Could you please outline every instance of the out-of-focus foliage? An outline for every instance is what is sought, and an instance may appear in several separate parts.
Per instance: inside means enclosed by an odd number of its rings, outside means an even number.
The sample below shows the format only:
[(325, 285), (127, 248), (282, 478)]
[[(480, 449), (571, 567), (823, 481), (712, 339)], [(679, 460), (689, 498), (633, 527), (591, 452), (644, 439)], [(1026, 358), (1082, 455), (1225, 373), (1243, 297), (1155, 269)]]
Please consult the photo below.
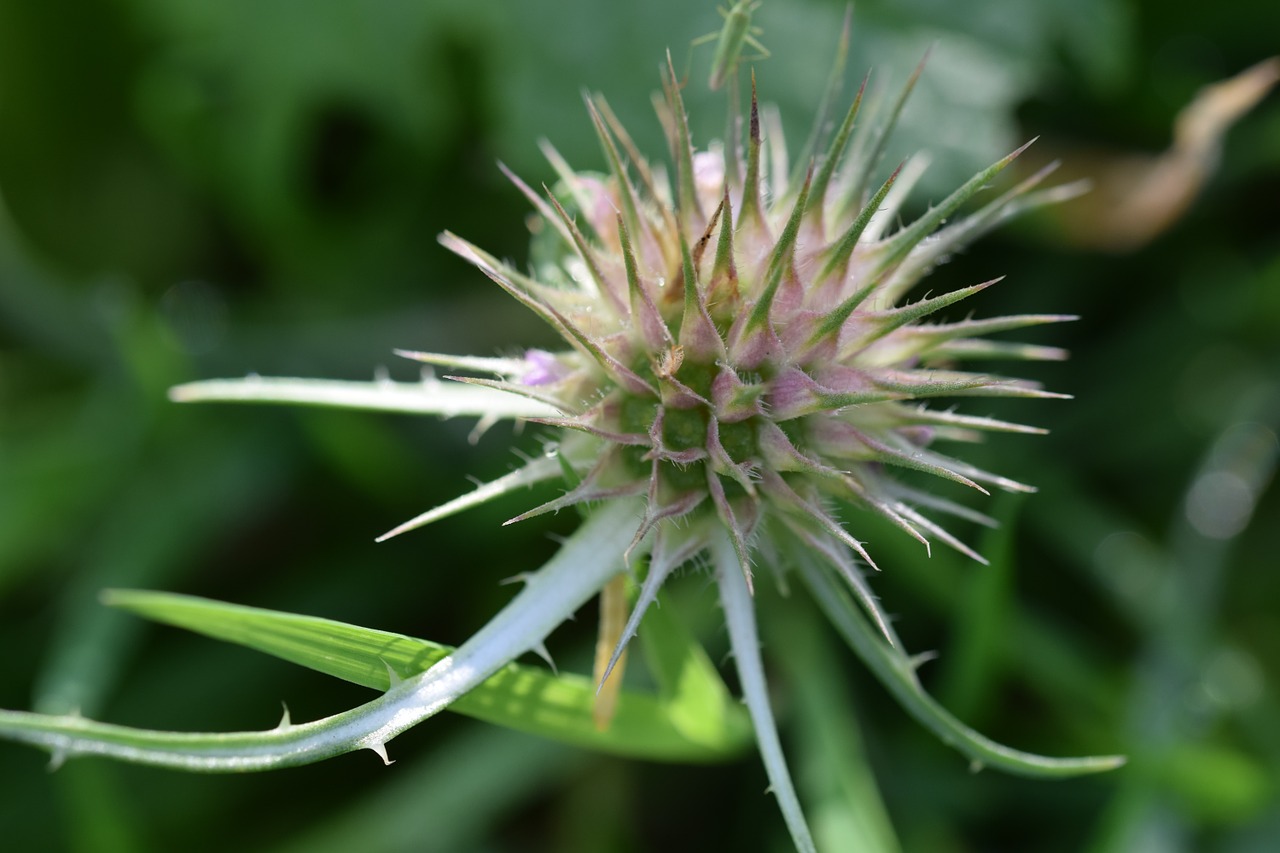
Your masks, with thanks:
[[(296, 720), (321, 716), (366, 699), (364, 690), (99, 607), (102, 587), (147, 586), (322, 616), (458, 644), (510, 595), (497, 582), (542, 562), (571, 517), (498, 529), (512, 507), (486, 508), (378, 546), (374, 535), (508, 467), (506, 434), (467, 443), (466, 429), (400, 418), (310, 411), (173, 407), (163, 396), (173, 382), (249, 372), (363, 378), (380, 363), (407, 378), (391, 347), (480, 353), (542, 342), (540, 326), (434, 243), (445, 226), (514, 258), (526, 257), (525, 204), (494, 167), (499, 158), (535, 184), (552, 179), (535, 142), (545, 135), (576, 165), (602, 161), (579, 92), (600, 90), (648, 151), (662, 144), (648, 101), (665, 48), (700, 81), (710, 54), (687, 45), (720, 24), (711, 2), (331, 2), (148, 0), (55, 4), (0, 2), (0, 706), (68, 711), (140, 726), (210, 730), (270, 727), (286, 699)], [(849, 520), (882, 556), (877, 586), (911, 651), (940, 650), (923, 672), (928, 687), (963, 720), (1019, 747), (1058, 754), (1128, 751), (1132, 765), (1106, 777), (1051, 783), (969, 772), (953, 754), (904, 717), (822, 628), (797, 587), (785, 616), (761, 628), (778, 676), (777, 708), (817, 832), (837, 849), (885, 849), (893, 834), (905, 850), (1270, 850), (1279, 834), (1280, 508), (1272, 478), (1280, 411), (1280, 110), (1274, 93), (1228, 135), (1221, 166), (1186, 217), (1144, 249), (1107, 258), (1062, 249), (1043, 218), (1004, 230), (936, 273), (962, 285), (1008, 274), (977, 310), (1080, 313), (1082, 321), (1043, 333), (1074, 356), (1037, 377), (1076, 401), (989, 410), (1051, 427), (1047, 440), (1005, 436), (982, 449), (999, 469), (1042, 488), (1031, 500), (994, 505), (1007, 527), (982, 543), (990, 568), (933, 555), (867, 519)], [(275, 776), (200, 778), (82, 760), (47, 775), (37, 752), (2, 746), (0, 836), (12, 850), (533, 850), (762, 849), (785, 838), (756, 759), (715, 767), (648, 765), (578, 751), (446, 715), (398, 739), (392, 769), (363, 754)], [(1280, 16), (1266, 0), (1191, 3), (868, 0), (857, 5), (851, 63), (893, 91), (931, 44), (931, 59), (884, 166), (923, 146), (935, 155), (922, 205), (1027, 137), (1114, 153), (1163, 150), (1176, 112), (1200, 89), (1274, 53)], [(761, 94), (802, 130), (818, 99), (844, 5), (771, 0), (756, 14), (772, 57), (756, 64)], [(673, 586), (673, 606), (716, 651), (724, 643), (719, 610), (696, 574)], [(551, 638), (559, 666), (587, 671), (594, 616)], [(691, 84), (688, 105), (701, 140), (722, 134), (722, 103)], [(879, 796), (855, 759), (868, 754)]]

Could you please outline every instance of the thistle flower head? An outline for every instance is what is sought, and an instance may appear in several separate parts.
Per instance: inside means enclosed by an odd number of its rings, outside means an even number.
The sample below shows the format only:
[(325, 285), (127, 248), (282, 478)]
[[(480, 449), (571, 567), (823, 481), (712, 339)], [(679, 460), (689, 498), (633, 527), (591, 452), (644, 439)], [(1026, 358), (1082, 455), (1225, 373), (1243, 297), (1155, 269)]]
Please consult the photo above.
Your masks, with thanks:
[[(789, 164), (777, 116), (760, 108), (753, 81), (745, 138), (694, 148), (675, 72), (668, 59), (659, 111), (672, 154), (669, 169), (647, 161), (601, 97), (586, 102), (610, 170), (606, 176), (574, 171), (549, 145), (546, 150), (560, 180), (543, 194), (507, 173), (536, 210), (534, 264), (528, 275), (451, 232), (441, 240), (549, 324), (565, 341), (563, 351), (529, 350), (523, 359), (484, 362), (415, 352), (421, 361), (489, 373), (489, 377), (462, 379), (528, 398), (555, 411), (531, 420), (564, 429), (552, 452), (570, 484), (564, 494), (511, 520), (593, 502), (633, 498), (644, 508), (627, 551), (642, 545), (650, 550), (647, 576), (625, 627), (603, 627), (596, 677), (605, 684), (670, 570), (699, 553), (711, 554), (743, 684), (771, 781), (798, 847), (812, 845), (779, 750), (759, 668), (751, 601), (755, 554), (808, 554), (851, 590), (891, 646), (898, 642), (860, 572), (873, 558), (832, 508), (841, 503), (869, 509), (927, 546), (936, 539), (979, 561), (983, 559), (930, 517), (947, 513), (989, 523), (985, 516), (901, 482), (894, 469), (912, 469), (971, 487), (1027, 491), (1030, 487), (971, 466), (936, 449), (943, 441), (970, 441), (985, 431), (1040, 432), (1033, 428), (956, 411), (937, 402), (962, 397), (1053, 397), (1035, 384), (958, 367), (983, 357), (1062, 358), (1058, 349), (988, 341), (985, 334), (1070, 318), (1040, 315), (939, 322), (936, 313), (986, 289), (994, 280), (914, 300), (909, 294), (920, 279), (951, 253), (1019, 209), (1064, 193), (1030, 193), (1047, 169), (957, 221), (945, 224), (1023, 150), (1019, 149), (982, 172), (911, 224), (895, 227), (900, 205), (921, 169), (909, 161), (878, 184), (871, 181), (889, 130), (912, 84), (878, 128), (860, 115), (866, 81), (822, 152)], [(526, 468), (534, 478), (554, 471), (544, 458)], [(606, 611), (619, 593), (605, 586)]]
[[(678, 86), (668, 64), (661, 110), (673, 154), (673, 176), (644, 159), (602, 98), (586, 102), (612, 171), (607, 177), (573, 171), (548, 148), (561, 180), (543, 196), (512, 175), (535, 209), (540, 252), (529, 276), (452, 233), (441, 240), (551, 325), (567, 344), (563, 352), (529, 351), (524, 359), (487, 363), (492, 379), (466, 379), (546, 403), (557, 415), (532, 419), (567, 431), (555, 450), (574, 483), (565, 494), (512, 520), (587, 502), (633, 496), (644, 500), (644, 516), (632, 544), (652, 533), (656, 562), (707, 547), (718, 530), (728, 533), (749, 584), (754, 544), (762, 537), (794, 540), (826, 555), (851, 580), (859, 577), (854, 563), (875, 564), (858, 539), (829, 509), (834, 500), (869, 508), (927, 546), (932, 538), (981, 559), (924, 513), (975, 514), (899, 482), (893, 469), (919, 470), (977, 489), (1030, 490), (1020, 483), (975, 468), (934, 449), (940, 442), (973, 440), (980, 431), (1039, 432), (1030, 427), (955, 412), (936, 400), (980, 396), (1053, 396), (1032, 383), (956, 368), (957, 363), (988, 357), (1059, 358), (1061, 350), (982, 340), (990, 332), (1065, 319), (1050, 314), (936, 323), (934, 313), (983, 291), (991, 281), (911, 301), (909, 291), (936, 263), (1027, 202), (1038, 175), (955, 223), (937, 229), (1022, 151), (1001, 159), (909, 226), (890, 227), (917, 169), (900, 167), (875, 189), (867, 179), (878, 157), (877, 137), (860, 122), (861, 90), (821, 156), (789, 167), (780, 128), (767, 133), (753, 87), (746, 140), (693, 148)], [(475, 362), (417, 352), (420, 360), (472, 368)], [(860, 582), (854, 587), (883, 626), (883, 620)]]
[[(955, 409), (957, 399), (994, 396), (1053, 397), (1033, 383), (968, 369), (983, 358), (1055, 359), (1058, 349), (986, 340), (988, 334), (1070, 318), (1050, 314), (943, 321), (944, 311), (995, 282), (914, 296), (915, 285), (950, 254), (1021, 209), (1075, 193), (1073, 187), (1035, 191), (1046, 169), (962, 216), (961, 211), (1022, 149), (993, 164), (910, 224), (899, 225), (900, 208), (921, 167), (914, 160), (878, 178), (885, 141), (920, 69), (878, 122), (863, 117), (864, 86), (830, 129), (822, 109), (813, 136), (830, 138), (789, 160), (777, 116), (757, 103), (754, 83), (741, 137), (695, 149), (676, 76), (668, 59), (659, 114), (671, 148), (669, 166), (648, 161), (601, 97), (587, 97), (587, 107), (610, 170), (604, 175), (576, 171), (547, 146), (558, 181), (543, 194), (508, 173), (536, 211), (531, 271), (525, 273), (453, 233), (441, 240), (551, 326), (564, 340), (560, 351), (528, 350), (519, 359), (400, 353), (462, 374), (457, 383), (353, 383), (258, 379), (204, 382), (174, 389), (174, 399), (300, 402), (441, 414), (526, 419), (561, 429), (552, 451), (499, 479), (404, 523), (383, 539), (539, 481), (565, 478), (565, 493), (511, 521), (577, 505), (605, 504), (483, 629), (451, 654), (364, 706), (320, 721), (192, 745), (190, 740), (148, 733), (144, 750), (112, 747), (120, 731), (23, 721), (18, 735), (65, 755), (88, 751), (200, 770), (245, 770), (304, 763), (362, 747), (386, 757), (387, 740), (441, 710), (521, 654), (542, 648), (544, 637), (599, 592), (604, 615), (596, 664), (597, 724), (606, 727), (625, 647), (672, 569), (701, 555), (714, 570), (742, 689), (770, 782), (797, 848), (815, 849), (780, 749), (764, 682), (752, 593), (754, 563), (796, 567), (840, 632), (911, 713), (975, 761), (1029, 774), (1066, 775), (1115, 767), (1119, 758), (1048, 759), (1003, 748), (962, 725), (927, 697), (861, 572), (875, 563), (857, 535), (857, 518), (835, 515), (841, 505), (868, 509), (924, 544), (937, 541), (982, 560), (934, 519), (946, 514), (989, 523), (988, 518), (903, 480), (901, 471), (914, 471), (977, 489), (1030, 490), (1022, 484), (968, 465), (938, 448), (992, 431), (1040, 431)], [(726, 16), (739, 49), (749, 31), (751, 3), (740, 2)], [(643, 578), (635, 604), (626, 610), (625, 570), (632, 565)], [(847, 23), (827, 99), (837, 90), (848, 33)]]

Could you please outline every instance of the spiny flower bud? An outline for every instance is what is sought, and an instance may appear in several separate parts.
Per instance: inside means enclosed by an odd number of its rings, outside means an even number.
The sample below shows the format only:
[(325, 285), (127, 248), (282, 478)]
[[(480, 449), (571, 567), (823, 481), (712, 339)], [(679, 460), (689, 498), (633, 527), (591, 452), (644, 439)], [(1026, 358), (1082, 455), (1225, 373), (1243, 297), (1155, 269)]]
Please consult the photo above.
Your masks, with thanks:
[[(532, 419), (571, 431), (557, 451), (578, 482), (565, 494), (513, 520), (586, 502), (626, 496), (643, 496), (646, 510), (632, 545), (653, 531), (655, 559), (706, 546), (716, 524), (729, 533), (749, 583), (752, 541), (759, 535), (791, 537), (829, 552), (838, 541), (871, 566), (872, 557), (826, 506), (832, 498), (865, 506), (927, 545), (932, 537), (981, 560), (923, 512), (973, 514), (896, 480), (892, 468), (922, 471), (986, 492), (986, 486), (1025, 491), (1029, 487), (954, 459), (933, 447), (944, 440), (970, 441), (980, 431), (1040, 432), (1033, 428), (935, 407), (934, 399), (974, 396), (1056, 397), (1029, 382), (955, 368), (955, 363), (990, 357), (1061, 358), (1061, 350), (983, 340), (983, 334), (1070, 318), (1038, 315), (927, 323), (936, 312), (985, 290), (993, 281), (910, 302), (904, 296), (939, 261), (1036, 197), (1028, 195), (1041, 173), (954, 223), (938, 228), (1021, 152), (1021, 148), (982, 172), (914, 223), (890, 232), (909, 181), (919, 173), (899, 168), (873, 192), (866, 177), (879, 155), (858, 122), (861, 90), (827, 148), (805, 171), (778, 175), (781, 131), (765, 136), (753, 85), (746, 151), (693, 150), (678, 84), (668, 63), (663, 114), (675, 160), (674, 185), (641, 156), (602, 98), (588, 98), (588, 107), (612, 171), (606, 179), (574, 172), (551, 150), (561, 181), (544, 197), (511, 175), (539, 214), (538, 230), (560, 244), (529, 277), (452, 233), (441, 240), (549, 323), (568, 344), (560, 354), (531, 349), (521, 363), (495, 365), (493, 379), (467, 379), (547, 403), (560, 414)], [(451, 356), (415, 354), (422, 361), (466, 367)], [(884, 621), (861, 582), (854, 587), (878, 621)]]
[[(993, 285), (995, 280), (912, 301), (907, 296), (920, 279), (952, 253), (1017, 211), (1075, 191), (1031, 192), (1050, 170), (1043, 171), (954, 222), (947, 222), (1023, 150), (1019, 149), (980, 173), (910, 225), (890, 228), (919, 169), (904, 164), (876, 187), (870, 180), (889, 131), (859, 121), (866, 82), (820, 156), (788, 168), (780, 127), (766, 132), (753, 81), (745, 147), (732, 140), (695, 151), (676, 76), (668, 57), (660, 113), (671, 148), (674, 176), (647, 161), (601, 97), (587, 97), (588, 109), (610, 168), (607, 178), (573, 171), (549, 145), (547, 152), (560, 180), (543, 195), (507, 172), (537, 212), (535, 264), (530, 276), (450, 232), (441, 241), (547, 322), (566, 342), (563, 352), (529, 351), (513, 364), (416, 353), (424, 362), (490, 370), (491, 379), (463, 378), (551, 406), (557, 414), (530, 418), (567, 431), (553, 450), (571, 488), (511, 521), (590, 502), (640, 497), (644, 510), (627, 552), (644, 543), (649, 550), (648, 574), (625, 627), (603, 628), (596, 676), (604, 686), (669, 572), (699, 552), (713, 554), (738, 665), (770, 778), (798, 847), (812, 846), (780, 753), (764, 693), (751, 687), (758, 663), (749, 601), (754, 553), (819, 555), (856, 596), (891, 646), (896, 640), (859, 567), (876, 565), (859, 539), (831, 512), (832, 499), (866, 507), (927, 546), (935, 539), (979, 561), (983, 559), (930, 516), (944, 513), (990, 523), (990, 518), (900, 482), (893, 469), (922, 471), (985, 492), (987, 486), (1027, 492), (1030, 487), (955, 459), (934, 447), (945, 441), (973, 441), (982, 431), (1041, 432), (1037, 429), (937, 406), (938, 399), (1002, 396), (1057, 397), (1032, 383), (963, 368), (984, 358), (1057, 359), (1060, 349), (985, 340), (989, 333), (1070, 319), (1056, 314), (936, 323), (933, 315)], [(614, 611), (623, 593), (612, 583), (602, 590), (605, 611)], [(892, 125), (919, 68), (889, 117)]]
[[(943, 514), (991, 524), (988, 517), (910, 484), (894, 472), (920, 472), (979, 490), (1029, 491), (1031, 487), (970, 465), (938, 448), (992, 431), (1035, 433), (1042, 430), (954, 410), (954, 400), (975, 397), (1058, 397), (1033, 383), (968, 368), (981, 359), (1058, 359), (1060, 349), (989, 340), (988, 335), (1072, 318), (1045, 314), (944, 321), (937, 314), (988, 288), (995, 280), (913, 299), (915, 284), (946, 258), (1021, 209), (1074, 195), (1075, 187), (1036, 190), (1048, 168), (962, 216), (963, 208), (1023, 150), (997, 161), (910, 224), (895, 227), (907, 193), (922, 169), (911, 160), (876, 182), (885, 142), (920, 69), (877, 127), (861, 116), (866, 82), (820, 152), (803, 151), (791, 165), (775, 113), (760, 109), (753, 86), (743, 138), (695, 150), (676, 75), (668, 58), (659, 113), (671, 150), (670, 170), (648, 162), (602, 97), (588, 96), (587, 107), (609, 167), (607, 176), (575, 171), (549, 145), (546, 151), (559, 180), (544, 194), (507, 172), (536, 211), (532, 270), (528, 275), (450, 232), (440, 239), (553, 328), (565, 342), (562, 351), (527, 350), (521, 359), (399, 353), (460, 372), (457, 385), (426, 377), (421, 385), (250, 379), (196, 383), (173, 390), (174, 399), (302, 402), (438, 414), (531, 420), (563, 431), (549, 453), (387, 533), (384, 539), (531, 484), (564, 477), (564, 494), (511, 520), (591, 503), (586, 522), (498, 615), (456, 651), (363, 707), (313, 723), (215, 741), (204, 753), (149, 733), (150, 753), (112, 747), (117, 730), (73, 742), (53, 724), (22, 722), (22, 732), (43, 726), (55, 734), (29, 737), (62, 753), (95, 752), (210, 771), (284, 766), (377, 746), (450, 704), (526, 651), (541, 651), (546, 635), (598, 592), (604, 615), (596, 666), (598, 726), (608, 726), (624, 649), (674, 568), (700, 558), (713, 568), (742, 690), (770, 782), (797, 849), (815, 849), (780, 748), (766, 689), (755, 620), (751, 567), (761, 553), (780, 568), (796, 567), (837, 629), (912, 715), (977, 762), (1030, 774), (1058, 776), (1115, 768), (1119, 758), (1047, 759), (1001, 747), (962, 725), (927, 696), (862, 573), (873, 557), (833, 508), (841, 504), (863, 507), (927, 546), (936, 540), (981, 562), (981, 558), (934, 519)], [(717, 63), (734, 61), (750, 33), (751, 2), (730, 9)], [(626, 613), (626, 567), (643, 577), (634, 606)], [(848, 38), (847, 22), (827, 103), (837, 87)], [(715, 83), (736, 81), (727, 64), (712, 75)]]

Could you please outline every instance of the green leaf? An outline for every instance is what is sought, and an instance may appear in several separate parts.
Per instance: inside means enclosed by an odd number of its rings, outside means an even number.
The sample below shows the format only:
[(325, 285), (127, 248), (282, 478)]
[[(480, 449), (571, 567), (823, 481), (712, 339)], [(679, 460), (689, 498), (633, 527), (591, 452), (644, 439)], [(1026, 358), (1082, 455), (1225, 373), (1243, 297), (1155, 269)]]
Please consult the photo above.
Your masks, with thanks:
[[(598, 751), (657, 760), (682, 761), (716, 761), (731, 757), (750, 741), (750, 729), (737, 707), (714, 714), (715, 701), (707, 701), (706, 674), (695, 658), (682, 665), (682, 672), (692, 673), (668, 699), (636, 692), (622, 692), (613, 724), (605, 731), (596, 730), (591, 712), (596, 688), (588, 677), (572, 674), (555, 676), (536, 668), (512, 663), (450, 706), (451, 710), (489, 722)], [(119, 590), (106, 593), (105, 602), (157, 621), (255, 649), (311, 669), (378, 690), (390, 687), (390, 670), (403, 679), (423, 672), (454, 649), (428, 641), (325, 619), (241, 606), (176, 594)]]
[(1114, 769), (1126, 763), (1124, 756), (1095, 756), (1075, 758), (1047, 757), (1015, 750), (995, 742), (963, 724), (924, 691), (915, 675), (916, 663), (901, 650), (887, 644), (846, 593), (835, 585), (827, 573), (805, 554), (796, 562), (815, 599), (834, 626), (868, 667), (907, 712), (944, 742), (968, 756), (976, 770), (988, 766), (1018, 775), (1037, 777), (1066, 777)]
[(695, 743), (719, 743), (724, 750), (736, 752), (752, 742), (752, 727), (744, 706), (729, 691), (716, 668), (686, 626), (674, 616), (660, 593), (655, 607), (648, 608), (638, 635), (648, 664), (653, 673), (671, 725)]

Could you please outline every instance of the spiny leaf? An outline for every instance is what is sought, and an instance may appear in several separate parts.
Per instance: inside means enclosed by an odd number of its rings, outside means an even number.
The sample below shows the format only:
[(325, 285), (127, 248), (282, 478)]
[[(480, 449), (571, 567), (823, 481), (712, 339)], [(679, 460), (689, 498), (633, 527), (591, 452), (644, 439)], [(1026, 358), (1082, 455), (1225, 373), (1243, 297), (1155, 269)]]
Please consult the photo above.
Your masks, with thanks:
[(811, 556), (802, 553), (797, 556), (802, 575), (818, 604), (838, 631), (881, 682), (908, 712), (940, 739), (968, 756), (976, 768), (988, 766), (1018, 775), (1044, 778), (1067, 777), (1116, 769), (1126, 762), (1124, 756), (1097, 756), (1078, 758), (1052, 758), (1019, 751), (994, 742), (958, 721), (925, 692), (916, 677), (914, 662), (900, 650), (885, 643), (857, 606), (831, 580)]
[(845, 151), (862, 103), (868, 78), (864, 78), (859, 90), (827, 152), (823, 158), (821, 166), (813, 183), (812, 198), (809, 207), (809, 216), (820, 221), (826, 209), (826, 195), (832, 179)]
[[(839, 238), (821, 253), (825, 258), (823, 266), (815, 280), (820, 285), (835, 276), (843, 275), (852, 254), (869, 223), (877, 212), (904, 167), (900, 164), (883, 184)], [(863, 299), (865, 294), (854, 301), (847, 299), (836, 311), (832, 312), (831, 319), (823, 328), (838, 328)], [(861, 293), (867, 293), (878, 283), (873, 278)]]
[(749, 129), (747, 167), (744, 185), (740, 223), (750, 223), (762, 236), (767, 230), (761, 196), (761, 154), (762, 142), (760, 126), (760, 115), (754, 73), (751, 78), (752, 86)]
[(837, 216), (842, 217), (856, 205), (860, 205), (867, 181), (875, 170), (883, 154), (888, 141), (906, 103), (921, 75), (929, 57), (927, 50), (920, 62), (913, 71), (894, 104), (886, 122), (877, 130), (870, 149), (864, 157), (860, 158), (846, 170), (852, 179), (844, 191), (842, 200), (837, 209)]
[(619, 188), (622, 208), (621, 214), (628, 228), (638, 235), (642, 234), (643, 225), (638, 212), (640, 206), (639, 195), (632, 182), (612, 137), (606, 127), (603, 119), (591, 98), (586, 96), (585, 101), (596, 132), (610, 165), (610, 169)]
[(970, 198), (989, 184), (992, 179), (1005, 168), (1036, 140), (1032, 139), (1008, 155), (972, 177), (939, 204), (887, 240), (884, 246), (878, 251), (879, 257), (870, 275), (874, 278), (879, 278), (898, 265), (923, 239), (931, 234)]
[(531, 461), (526, 465), (502, 477), (479, 486), (472, 491), (421, 514), (412, 519), (377, 537), (376, 541), (381, 542), (494, 499), (521, 487), (535, 484), (547, 480), (559, 473), (560, 465), (554, 460), (543, 457)]
[[(788, 182), (790, 186), (797, 186), (801, 182), (807, 163), (813, 158), (826, 131), (826, 126), (832, 106), (842, 87), (844, 73), (850, 42), (853, 9), (851, 3), (846, 9), (834, 59), (824, 89), (823, 95), (815, 112), (815, 119), (808, 138), (796, 157), (794, 170), (791, 174)], [(825, 194), (817, 194), (818, 199), (823, 199)], [(837, 145), (832, 145), (830, 150), (834, 151)], [(863, 88), (867, 82), (864, 77)], [(860, 90), (858, 100), (862, 99)]]
[(793, 842), (801, 853), (816, 853), (816, 848), (793, 785), (783, 754), (770, 704), (760, 655), (752, 594), (746, 581), (748, 566), (741, 562), (741, 554), (736, 544), (730, 542), (727, 532), (723, 532), (712, 544), (712, 555), (716, 569), (719, 590), (743, 695), (752, 719), (757, 741), (772, 791), (777, 798)]
[(769, 257), (766, 271), (764, 275), (765, 288), (753, 307), (747, 329), (763, 327), (769, 318), (772, 305), (781, 283), (791, 271), (795, 247), (808, 198), (812, 179), (812, 170), (810, 170), (787, 222)]
[(475, 387), (470, 388), (429, 378), (416, 383), (381, 380), (362, 382), (250, 376), (242, 379), (207, 380), (180, 385), (170, 389), (169, 397), (176, 402), (217, 402), (272, 403), (321, 406), (416, 414), (434, 414), (446, 417), (468, 416), (518, 418), (555, 415), (559, 411), (545, 403), (515, 396), (492, 389)]
[(701, 220), (702, 216), (694, 186), (693, 151), (688, 121), (680, 91), (680, 85), (668, 50), (663, 82), (674, 131), (672, 142), (677, 171), (677, 209), (682, 226), (694, 220)]

